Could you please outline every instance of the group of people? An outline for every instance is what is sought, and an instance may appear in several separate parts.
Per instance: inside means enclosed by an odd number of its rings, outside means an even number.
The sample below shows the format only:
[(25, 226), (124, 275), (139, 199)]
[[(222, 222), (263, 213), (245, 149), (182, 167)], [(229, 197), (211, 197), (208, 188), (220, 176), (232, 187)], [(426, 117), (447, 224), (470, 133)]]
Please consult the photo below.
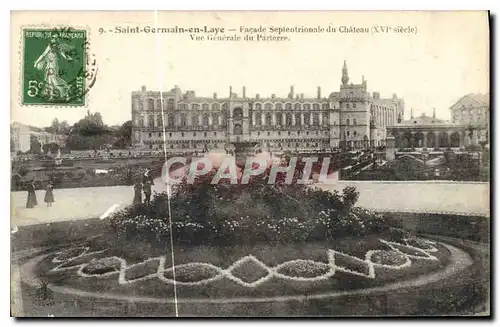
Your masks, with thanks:
[[(38, 205), (36, 194), (36, 184), (34, 180), (33, 180), (29, 182), (27, 187), (28, 191), (28, 195), (27, 199), (26, 208), (33, 208), (37, 205)], [(46, 202), (47, 206), (47, 207), (51, 207), (53, 202), (55, 202), (54, 200), (53, 189), (53, 185), (52, 181), (50, 181), (47, 186), (45, 190), (44, 202)]]
[(141, 180), (140, 178), (134, 185), (134, 195), (133, 204), (142, 204), (142, 192), (144, 195), (144, 203), (149, 204), (151, 199), (152, 189), (152, 185), (154, 185), (154, 181), (149, 169), (147, 169), (143, 175)]

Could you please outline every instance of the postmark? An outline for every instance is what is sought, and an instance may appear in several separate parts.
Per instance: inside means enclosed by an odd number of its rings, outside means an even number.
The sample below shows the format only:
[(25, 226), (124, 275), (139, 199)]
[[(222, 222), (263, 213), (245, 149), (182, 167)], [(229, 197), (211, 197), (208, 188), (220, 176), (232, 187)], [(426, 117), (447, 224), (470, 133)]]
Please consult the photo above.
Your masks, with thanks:
[(86, 106), (86, 95), (95, 83), (98, 70), (95, 54), (90, 51), (91, 47), (88, 38), (88, 31), (84, 29), (68, 27), (44, 28), (23, 28), (22, 33), (22, 90), (21, 100), (23, 105), (66, 106)]

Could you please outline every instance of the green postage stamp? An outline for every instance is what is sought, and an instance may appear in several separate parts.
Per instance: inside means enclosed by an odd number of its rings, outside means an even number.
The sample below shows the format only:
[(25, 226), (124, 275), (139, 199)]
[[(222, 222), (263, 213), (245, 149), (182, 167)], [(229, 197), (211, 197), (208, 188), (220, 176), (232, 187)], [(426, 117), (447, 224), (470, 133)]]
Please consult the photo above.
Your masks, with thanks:
[(95, 71), (88, 69), (90, 59), (88, 55), (89, 44), (87, 40), (87, 31), (82, 29), (62, 28), (51, 29), (31, 28), (23, 29), (22, 66), (22, 105), (52, 105), (85, 106), (85, 95), (90, 83), (95, 76)]

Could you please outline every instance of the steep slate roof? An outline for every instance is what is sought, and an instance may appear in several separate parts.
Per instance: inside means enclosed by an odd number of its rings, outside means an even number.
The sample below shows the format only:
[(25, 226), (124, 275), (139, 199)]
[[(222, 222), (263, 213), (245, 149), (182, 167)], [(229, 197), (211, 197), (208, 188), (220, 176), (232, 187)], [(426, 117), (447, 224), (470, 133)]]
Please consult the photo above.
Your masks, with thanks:
[(470, 93), (462, 97), (450, 107), (450, 109), (454, 109), (461, 108), (463, 104), (467, 108), (470, 104), (474, 107), (483, 107), (485, 106), (489, 108), (490, 107), (489, 94)]

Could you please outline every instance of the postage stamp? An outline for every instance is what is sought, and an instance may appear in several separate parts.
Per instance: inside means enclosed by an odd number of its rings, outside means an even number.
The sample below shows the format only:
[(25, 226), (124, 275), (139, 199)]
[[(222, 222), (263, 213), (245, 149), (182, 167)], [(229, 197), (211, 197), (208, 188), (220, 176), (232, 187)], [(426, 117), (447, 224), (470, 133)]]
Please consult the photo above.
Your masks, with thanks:
[(22, 65), (23, 72), (22, 105), (55, 105), (84, 106), (86, 89), (89, 85), (88, 76), (96, 74), (88, 69), (89, 64), (88, 51), (87, 31), (83, 29), (67, 28), (42, 29), (32, 28), (23, 30)]

